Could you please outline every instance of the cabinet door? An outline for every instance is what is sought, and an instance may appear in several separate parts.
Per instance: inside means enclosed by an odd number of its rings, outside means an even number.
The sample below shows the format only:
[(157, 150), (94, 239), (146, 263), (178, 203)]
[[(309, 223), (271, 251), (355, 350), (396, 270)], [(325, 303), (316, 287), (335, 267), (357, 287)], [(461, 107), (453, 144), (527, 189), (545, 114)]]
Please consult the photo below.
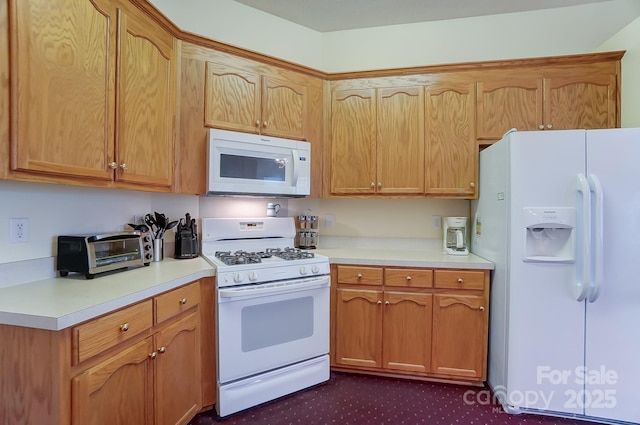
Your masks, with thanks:
[(432, 305), (432, 294), (419, 293), (385, 292), (384, 297), (383, 338), (383, 367), (387, 369), (394, 369), (415, 372), (429, 372), (431, 360)]
[(485, 303), (485, 298), (481, 296), (434, 294), (433, 313), (432, 360), (431, 367), (432, 373), (456, 376), (463, 378), (482, 378), (485, 370), (486, 328), (488, 313)]
[(175, 92), (175, 63), (174, 40), (172, 36), (164, 31), (151, 20), (132, 10), (119, 10), (119, 45), (120, 49), (117, 96), (117, 122), (116, 156), (115, 161), (117, 165), (116, 180), (124, 182), (170, 187), (173, 181), (173, 167)]
[(546, 129), (589, 129), (612, 128), (616, 127), (616, 79), (614, 75), (596, 75), (593, 76), (553, 78), (544, 80), (545, 95), (544, 124)]
[(205, 94), (205, 126), (254, 133), (258, 133), (261, 125), (260, 118), (260, 100), (261, 94), (260, 87), (260, 76), (255, 73), (212, 62), (206, 62)]
[(374, 89), (364, 89), (360, 90), (340, 90), (333, 93), (331, 108), (331, 169), (330, 173), (331, 193), (338, 194), (371, 194), (375, 192), (376, 168), (376, 148), (375, 144), (376, 130), (376, 115)]
[(470, 83), (432, 84), (427, 87), (426, 104), (426, 193), (433, 196), (471, 198), (476, 197), (478, 152), (475, 136), (475, 83)]
[(154, 336), (155, 344), (155, 349), (158, 354), (156, 361), (156, 425), (185, 425), (200, 410), (201, 406), (200, 346), (198, 320), (198, 313), (192, 313), (184, 318), (164, 328)]
[(262, 76), (261, 125), (261, 133), (284, 138), (301, 139), (305, 139), (304, 126), (304, 121), (306, 114), (307, 90), (305, 86), (288, 81), (266, 76)]
[(114, 104), (113, 87), (115, 76), (115, 8), (107, 0), (10, 0), (11, 101), (11, 170), (42, 173), (50, 175), (86, 177), (101, 180), (111, 180), (114, 172), (107, 166), (113, 150), (114, 118)]
[(404, 88), (386, 88), (377, 90), (377, 139), (376, 147), (377, 169), (376, 193), (420, 194), (424, 193), (424, 91), (422, 87), (406, 87)]
[(521, 79), (510, 79), (506, 78), (495, 81), (477, 82), (477, 96), (476, 100), (477, 116), (477, 140), (489, 143), (501, 139), (505, 132), (513, 128), (521, 131), (528, 130), (538, 130), (543, 123), (542, 113), (543, 109), (543, 82), (541, 78)]
[(148, 358), (153, 351), (152, 338), (148, 338), (112, 356), (103, 362), (87, 370), (72, 380), (72, 425), (106, 425), (153, 424), (153, 361)]
[(336, 334), (336, 365), (357, 366), (373, 368), (381, 368), (382, 362), (382, 291), (366, 290), (358, 290), (338, 288), (337, 293), (336, 320), (338, 324)]

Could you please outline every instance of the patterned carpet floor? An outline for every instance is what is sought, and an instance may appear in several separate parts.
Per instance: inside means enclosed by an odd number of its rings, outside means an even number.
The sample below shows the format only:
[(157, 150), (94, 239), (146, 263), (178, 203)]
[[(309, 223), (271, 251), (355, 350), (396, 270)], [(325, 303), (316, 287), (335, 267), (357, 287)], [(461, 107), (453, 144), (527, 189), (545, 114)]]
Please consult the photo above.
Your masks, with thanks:
[(292, 424), (313, 425), (376, 425), (380, 424), (397, 425), (415, 425), (419, 424), (444, 425), (591, 425), (596, 423), (534, 415), (511, 415), (504, 413), (487, 389), (473, 387), (417, 381), (336, 372), (332, 372), (328, 382), (220, 419), (213, 410), (201, 413), (191, 421), (189, 425), (209, 425), (213, 424), (236, 425), (288, 425)]

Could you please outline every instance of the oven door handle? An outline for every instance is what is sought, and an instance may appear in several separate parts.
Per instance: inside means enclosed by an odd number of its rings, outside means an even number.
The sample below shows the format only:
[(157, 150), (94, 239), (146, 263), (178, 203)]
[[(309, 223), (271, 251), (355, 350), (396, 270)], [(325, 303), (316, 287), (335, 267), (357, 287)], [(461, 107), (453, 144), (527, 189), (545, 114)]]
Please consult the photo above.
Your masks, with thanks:
[(285, 281), (278, 283), (230, 288), (220, 288), (218, 292), (221, 301), (231, 301), (232, 297), (236, 299), (262, 296), (296, 292), (304, 290), (309, 290), (318, 289), (330, 286), (330, 278), (327, 274), (319, 277), (307, 278), (303, 280)]

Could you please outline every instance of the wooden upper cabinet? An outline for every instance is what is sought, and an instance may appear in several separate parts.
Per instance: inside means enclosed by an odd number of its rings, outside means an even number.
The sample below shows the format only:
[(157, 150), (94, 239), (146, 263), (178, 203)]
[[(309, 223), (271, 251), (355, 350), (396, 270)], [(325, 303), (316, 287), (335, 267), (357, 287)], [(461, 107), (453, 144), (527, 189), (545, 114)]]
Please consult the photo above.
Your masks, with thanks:
[(114, 104), (113, 87), (115, 79), (116, 47), (116, 9), (109, 0), (10, 0), (11, 101), (11, 170), (62, 176), (74, 176), (111, 181), (114, 172), (107, 166), (114, 149)]
[(331, 104), (331, 128), (330, 132), (331, 146), (330, 182), (331, 186), (331, 193), (340, 194), (371, 194), (375, 192), (376, 165), (376, 123), (375, 90), (371, 89), (336, 90), (332, 95)]
[(377, 160), (376, 187), (376, 193), (411, 194), (422, 194), (424, 190), (424, 89), (419, 86), (409, 87), (387, 88), (377, 89), (377, 123), (376, 156)]
[(119, 10), (119, 35), (120, 57), (117, 96), (118, 123), (116, 159), (117, 167), (116, 179), (120, 181), (171, 187), (173, 183), (173, 166), (176, 62), (173, 36), (164, 31), (139, 12)]
[(305, 139), (304, 123), (307, 111), (307, 88), (303, 85), (294, 83), (294, 82), (267, 76), (262, 76), (262, 126), (261, 133), (279, 137), (299, 139)]
[(212, 127), (257, 133), (259, 129), (260, 109), (260, 75), (213, 62), (206, 62), (205, 96), (205, 125)]
[(112, 185), (129, 188), (151, 185), (167, 190), (173, 185), (173, 151), (175, 103), (175, 65), (174, 38), (131, 5), (119, 10), (115, 2), (106, 0), (11, 0), (11, 25), (16, 30), (11, 32), (11, 117), (12, 123), (11, 146), (11, 171), (41, 176), (47, 181), (76, 181), (81, 184)]
[(545, 95), (544, 124), (545, 129), (591, 129), (612, 128), (616, 127), (616, 75), (575, 76), (544, 79)]
[(475, 134), (475, 83), (471, 82), (449, 83), (444, 82), (431, 84), (426, 89), (425, 107), (426, 119), (425, 126), (426, 162), (426, 194), (435, 197), (449, 197), (472, 198), (477, 195), (477, 176), (478, 152)]
[(248, 70), (208, 61), (206, 65), (205, 98), (205, 122), (206, 126), (301, 140), (305, 138), (304, 124), (307, 111), (307, 87), (285, 79), (264, 75)]
[(542, 114), (543, 108), (543, 79), (523, 79), (502, 79), (495, 81), (485, 81), (477, 83), (477, 97), (476, 101), (477, 119), (477, 139), (481, 141), (495, 141), (500, 139), (511, 127), (520, 130), (537, 130), (543, 122)]

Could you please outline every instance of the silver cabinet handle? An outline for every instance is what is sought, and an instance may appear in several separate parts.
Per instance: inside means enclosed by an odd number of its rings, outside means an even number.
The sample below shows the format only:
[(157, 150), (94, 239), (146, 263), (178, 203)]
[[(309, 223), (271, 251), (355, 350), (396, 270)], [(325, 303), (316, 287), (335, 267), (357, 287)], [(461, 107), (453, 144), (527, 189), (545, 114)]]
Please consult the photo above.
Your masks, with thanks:
[(165, 353), (166, 351), (166, 346), (161, 346), (158, 350), (159, 353)]
[(373, 182), (371, 182), (370, 187), (373, 188), (375, 187), (375, 183)]
[(550, 125), (549, 123), (547, 126), (548, 129), (551, 129), (552, 127), (551, 123)]
[(459, 284), (463, 284), (464, 282), (465, 281), (461, 278), (458, 278), (457, 283)]
[(544, 129), (544, 125), (542, 124), (540, 124), (539, 127), (540, 130), (543, 130)]
[(380, 182), (378, 182), (378, 187), (381, 188), (382, 187), (382, 183)]
[(364, 276), (360, 273), (358, 273), (357, 276), (358, 279), (360, 279)]
[(412, 279), (412, 277), (411, 276), (407, 276), (406, 279), (407, 281), (411, 281)]
[(471, 188), (474, 188), (475, 187), (475, 183), (473, 182), (471, 182), (470, 185)]
[(129, 323), (125, 323), (121, 325), (120, 328), (121, 331), (125, 332), (129, 330)]
[(111, 169), (116, 169), (117, 167), (117, 163), (113, 161), (111, 162), (109, 162), (108, 165)]
[(391, 302), (387, 301), (386, 300), (385, 305), (390, 305), (390, 303)]
[(155, 351), (151, 353), (150, 352), (149, 357), (152, 359), (156, 359), (157, 355), (157, 352)]
[(380, 301), (379, 299), (377, 302), (378, 305), (381, 305), (382, 303), (381, 299)]
[(187, 298), (182, 298), (179, 300), (180, 304), (182, 304), (183, 305), (187, 303)]
[(120, 167), (123, 171), (126, 170), (128, 169), (126, 168), (128, 168), (126, 163), (122, 163), (120, 166)]
[(485, 311), (485, 307), (484, 306), (480, 306), (479, 309), (481, 311)]
[(268, 127), (268, 122), (266, 121), (263, 122), (263, 127), (266, 128)]
[(257, 119), (255, 123), (255, 125), (259, 127), (260, 125), (260, 120)]

